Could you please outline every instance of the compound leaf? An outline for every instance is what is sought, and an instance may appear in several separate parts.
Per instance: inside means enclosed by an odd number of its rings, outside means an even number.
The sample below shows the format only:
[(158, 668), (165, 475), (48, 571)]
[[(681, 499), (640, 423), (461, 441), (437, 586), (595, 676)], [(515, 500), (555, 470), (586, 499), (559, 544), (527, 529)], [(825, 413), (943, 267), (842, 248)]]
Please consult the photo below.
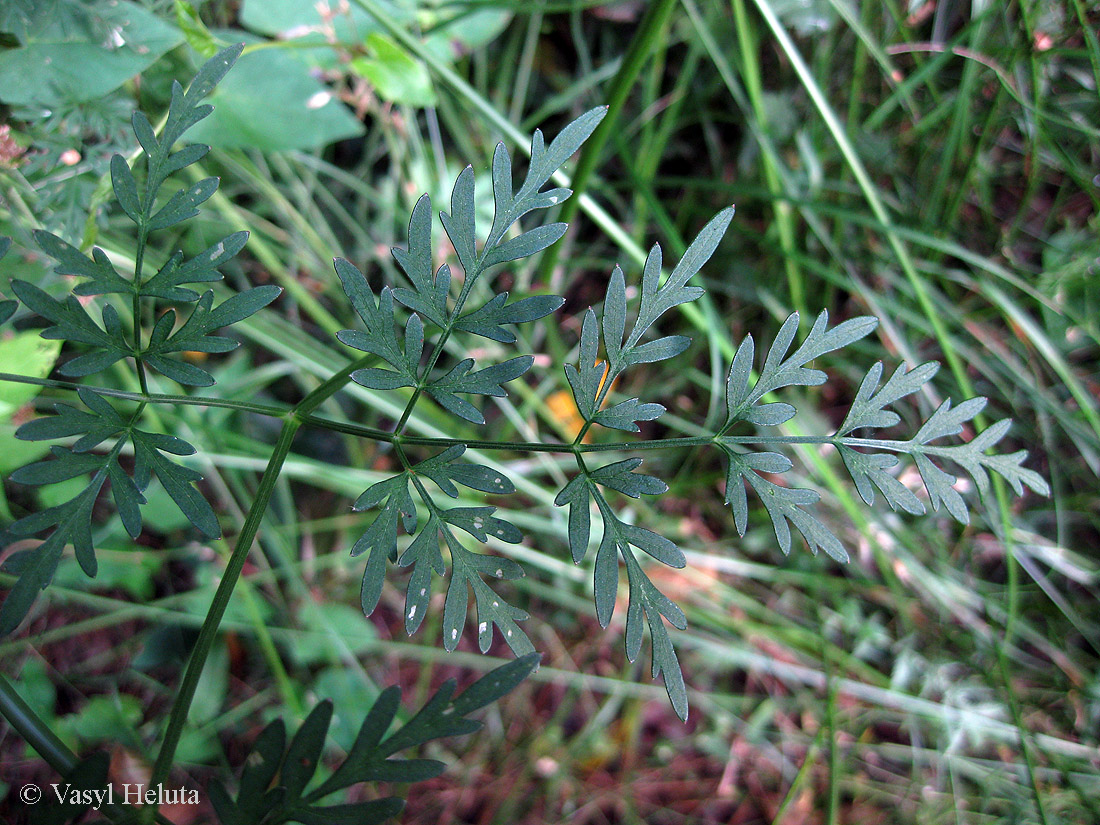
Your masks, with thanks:
[(638, 317), (630, 334), (624, 341), (627, 317), (627, 298), (624, 274), (618, 266), (613, 269), (603, 307), (602, 329), (608, 364), (604, 366), (598, 362), (599, 331), (594, 312), (589, 308), (582, 323), (578, 365), (566, 364), (565, 371), (580, 413), (586, 422), (598, 423), (606, 427), (634, 432), (639, 432), (636, 422), (654, 420), (666, 410), (661, 404), (640, 403), (636, 397), (606, 409), (600, 409), (603, 400), (613, 383), (624, 370), (630, 366), (669, 359), (681, 354), (691, 343), (686, 336), (672, 335), (641, 343), (641, 338), (663, 313), (675, 306), (694, 300), (703, 294), (703, 289), (685, 285), (712, 256), (733, 215), (733, 208), (727, 208), (714, 217), (697, 236), (663, 287), (658, 285), (663, 254), (659, 245), (654, 245), (645, 263)]
[(638, 316), (634, 327), (624, 347), (624, 351), (628, 351), (638, 344), (642, 336), (658, 318), (671, 308), (697, 299), (703, 292), (702, 288), (686, 285), (687, 281), (701, 270), (716, 249), (734, 215), (734, 207), (727, 207), (710, 220), (693, 241), (662, 287), (658, 285), (662, 254), (659, 245), (654, 245), (644, 265), (642, 291)]
[(95, 348), (94, 352), (80, 356), (61, 366), (59, 370), (64, 376), (81, 377), (101, 370), (132, 353), (127, 345), (117, 315), (112, 306), (106, 305), (102, 313), (104, 328), (97, 325), (75, 297), (69, 295), (64, 302), (55, 300), (42, 290), (32, 284), (18, 280), (12, 280), (12, 289), (23, 304), (29, 309), (54, 323), (40, 334), (43, 338), (58, 339), (87, 344)]
[(885, 384), (879, 389), (883, 368), (882, 362), (875, 362), (862, 381), (847, 415), (837, 434), (843, 437), (860, 428), (885, 428), (896, 424), (901, 420), (896, 412), (884, 409), (899, 400), (920, 390), (938, 372), (939, 364), (932, 362), (926, 362), (909, 371), (904, 364), (899, 364)]
[(655, 403), (640, 403), (638, 398), (632, 398), (606, 408), (602, 409), (593, 416), (593, 421), (605, 427), (638, 433), (640, 429), (635, 422), (655, 420), (667, 411), (663, 405)]
[(467, 165), (456, 180), (452, 192), (450, 204), (451, 210), (450, 214), (441, 211), (440, 217), (466, 275), (471, 276), (477, 269), (475, 211), (474, 197), (475, 193), (475, 178), (472, 167)]
[(382, 510), (353, 546), (351, 552), (353, 557), (369, 552), (361, 586), (361, 604), (365, 615), (370, 615), (378, 604), (384, 582), (387, 559), (397, 560), (397, 535), (399, 518), (407, 533), (411, 534), (415, 531), (417, 523), (416, 509), (408, 489), (408, 473), (403, 473), (373, 485), (361, 494), (352, 507), (355, 511), (361, 511), (382, 505)]
[(458, 498), (458, 491), (454, 484), (456, 482), (472, 489), (493, 494), (509, 494), (515, 492), (515, 488), (511, 481), (501, 473), (483, 465), (456, 462), (466, 451), (466, 445), (456, 444), (436, 455), (415, 465), (413, 471), (430, 477), (442, 491), (451, 498)]
[(90, 295), (118, 293), (131, 294), (134, 290), (134, 284), (120, 275), (114, 267), (105, 253), (99, 247), (93, 247), (91, 259), (55, 235), (44, 230), (36, 230), (33, 234), (35, 242), (44, 253), (58, 262), (53, 272), (60, 275), (68, 275), (89, 279), (77, 285), (74, 290), (75, 294), (84, 296)]
[[(547, 208), (560, 204), (572, 194), (568, 189), (554, 189), (546, 192), (540, 191), (553, 175), (585, 142), (606, 114), (608, 107), (598, 107), (585, 113), (565, 127), (547, 148), (541, 130), (536, 130), (532, 138), (530, 162), (527, 175), (518, 192), (513, 192), (511, 161), (507, 150), (503, 143), (498, 144), (494, 153), (492, 169), (495, 209), (494, 220), (483, 253), (487, 261), (510, 227), (524, 215), (533, 210)], [(526, 240), (519, 248), (527, 246), (538, 252), (557, 239), (551, 231)], [(498, 257), (494, 263), (525, 256), (531, 252), (524, 252), (513, 257)], [(483, 260), (483, 268), (490, 265)]]
[(811, 510), (812, 506), (820, 497), (818, 493), (808, 489), (783, 487), (765, 478), (760, 473), (779, 474), (791, 468), (791, 462), (783, 455), (771, 452), (753, 453), (738, 453), (730, 440), (718, 437), (717, 441), (727, 456), (726, 502), (731, 505), (739, 534), (744, 535), (747, 522), (747, 503), (744, 491), (745, 484), (753, 488), (765, 506), (783, 554), (789, 554), (791, 541), (790, 525), (794, 525), (802, 535), (813, 554), (821, 549), (838, 561), (847, 562), (848, 555), (840, 541)]
[[(500, 579), (516, 579), (525, 575), (521, 567), (511, 560), (472, 552), (462, 545), (449, 527), (443, 525), (443, 535), (451, 555), (451, 579), (448, 586), (443, 615), (443, 638), (445, 650), (456, 650), (467, 616), (469, 589), (473, 590), (477, 608), (479, 649), (486, 653), (491, 644), (494, 625), (503, 635), (505, 641), (517, 656), (524, 656), (534, 651), (533, 645), (517, 623), (530, 617), (527, 613), (509, 604), (484, 581), (484, 575)], [(493, 531), (503, 524), (514, 530), (511, 524), (489, 517), (494, 508), (456, 508), (444, 513), (444, 521), (468, 532), (484, 542), (486, 526)], [(484, 511), (478, 514), (470, 512), (456, 512), (464, 509)]]
[(782, 423), (793, 416), (794, 409), (788, 405), (758, 405), (763, 396), (776, 390), (795, 385), (809, 386), (823, 384), (827, 377), (822, 371), (805, 367), (808, 363), (826, 353), (843, 347), (867, 335), (877, 327), (878, 320), (868, 315), (850, 319), (828, 330), (828, 312), (821, 311), (805, 340), (791, 355), (786, 356), (797, 330), (799, 318), (798, 313), (793, 313), (785, 320), (766, 358), (757, 381), (749, 388), (754, 349), (751, 336), (746, 338), (737, 349), (727, 380), (727, 419), (723, 432), (740, 420), (767, 426)]
[(642, 464), (643, 459), (635, 457), (603, 466), (591, 471), (587, 476), (594, 482), (635, 498), (645, 495), (660, 495), (668, 490), (667, 484), (655, 477), (633, 471)]
[(214, 195), (219, 185), (219, 180), (213, 176), (199, 181), (192, 185), (175, 193), (149, 220), (147, 225), (150, 232), (170, 227), (187, 220), (197, 215), (199, 206)]
[(139, 489), (144, 490), (148, 483), (150, 473), (155, 474), (168, 494), (191, 524), (208, 538), (215, 538), (221, 535), (221, 529), (217, 518), (210, 505), (194, 485), (203, 478), (200, 474), (169, 459), (165, 454), (186, 456), (195, 453), (194, 447), (181, 439), (167, 435), (134, 429), (130, 432), (135, 454), (135, 464), (134, 477)]
[(536, 227), (493, 247), (485, 256), (482, 263), (483, 269), (499, 264), (535, 255), (559, 240), (565, 233), (568, 226), (564, 223), (552, 223)]
[(496, 295), (479, 308), (463, 315), (455, 323), (453, 328), (504, 343), (513, 343), (517, 340), (515, 334), (503, 328), (505, 325), (523, 323), (539, 319), (553, 313), (564, 304), (564, 298), (551, 295), (532, 296), (507, 304), (508, 291)]
[(193, 302), (199, 300), (200, 294), (194, 290), (184, 289), (181, 285), (213, 282), (222, 279), (217, 268), (228, 262), (243, 249), (249, 236), (248, 231), (240, 231), (227, 236), (202, 252), (184, 262), (181, 251), (175, 254), (150, 278), (140, 286), (141, 296), (177, 302)]
[(554, 502), (556, 506), (568, 506), (568, 540), (574, 564), (579, 564), (586, 555), (590, 541), (591, 525), (590, 505), (592, 497), (588, 475), (580, 474), (572, 479), (557, 495)]
[(907, 487), (887, 471), (899, 464), (896, 456), (885, 454), (874, 454), (860, 452), (841, 444), (839, 448), (843, 460), (853, 480), (862, 499), (869, 505), (873, 504), (877, 487), (893, 510), (900, 509), (914, 515), (922, 515), (926, 511), (923, 503)]
[[(663, 675), (666, 689), (675, 710), (682, 720), (687, 718), (687, 697), (681, 669), (662, 617), (680, 629), (687, 629), (686, 618), (681, 610), (657, 589), (641, 567), (632, 548), (637, 548), (672, 568), (683, 568), (686, 563), (683, 554), (671, 541), (648, 530), (622, 521), (616, 516), (601, 493), (593, 488), (593, 494), (603, 521), (603, 535), (597, 554), (594, 572), (594, 587), (597, 618), (605, 628), (613, 616), (618, 589), (618, 559), (623, 558), (628, 574), (629, 598), (626, 627), (626, 646), (629, 659), (633, 661), (640, 651), (643, 619), (647, 621), (650, 631), (652, 647), (652, 677)], [(605, 479), (622, 478), (637, 464), (630, 460), (602, 468)], [(653, 490), (657, 485), (647, 484)]]
[(442, 265), (434, 278), (432, 274), (431, 225), (431, 203), (428, 195), (423, 195), (416, 203), (411, 215), (409, 227), (409, 247), (407, 251), (399, 248), (392, 248), (391, 253), (413, 285), (413, 290), (401, 288), (394, 290), (394, 298), (414, 311), (423, 313), (425, 317), (440, 327), (446, 326), (448, 315), (447, 301), (451, 280), (449, 267)]
[(442, 525), (437, 515), (432, 511), (425, 526), (400, 556), (399, 565), (413, 567), (406, 590), (405, 613), (405, 629), (410, 636), (417, 630), (427, 614), (427, 609), (431, 598), (432, 580), (432, 572), (442, 577), (446, 570), (439, 543), (439, 535)]
[(371, 706), (345, 759), (315, 789), (307, 790), (320, 765), (334, 711), (332, 702), (327, 699), (313, 708), (286, 748), (285, 726), (280, 718), (271, 723), (260, 733), (247, 757), (235, 800), (221, 783), (215, 781), (210, 788), (211, 801), (222, 825), (279, 825), (290, 822), (324, 825), (369, 825), (383, 822), (399, 814), (405, 802), (394, 797), (348, 804), (320, 805), (326, 796), (364, 782), (418, 782), (438, 776), (447, 766), (437, 760), (418, 758), (393, 758), (396, 753), (438, 739), (475, 733), (483, 724), (468, 716), (509, 693), (538, 667), (539, 656), (533, 653), (490, 671), (456, 698), (454, 680), (447, 680), (415, 715), (388, 735), (400, 708), (401, 690), (397, 686), (384, 689)]
[(534, 359), (530, 356), (519, 356), (471, 373), (475, 361), (469, 358), (463, 360), (444, 375), (427, 385), (426, 391), (445, 408), (457, 415), (475, 424), (485, 424), (485, 419), (481, 412), (470, 403), (457, 397), (456, 393), (485, 395), (502, 397), (507, 394), (502, 385), (522, 375), (531, 367)]
[(598, 341), (597, 320), (594, 312), (590, 307), (585, 315), (582, 325), (577, 368), (567, 363), (564, 368), (566, 376), (574, 395), (578, 410), (586, 421), (594, 417), (597, 407), (597, 399), (608, 368), (597, 360)]
[(201, 296), (185, 322), (173, 332), (175, 312), (170, 310), (162, 315), (152, 330), (148, 343), (142, 354), (143, 360), (163, 374), (183, 384), (194, 386), (211, 386), (215, 380), (206, 370), (168, 357), (169, 353), (187, 351), (222, 353), (235, 349), (240, 342), (212, 333), (251, 316), (275, 300), (282, 291), (281, 287), (265, 285), (237, 293), (213, 308), (213, 291), (209, 290)]
[(383, 288), (377, 300), (361, 271), (345, 259), (337, 258), (334, 262), (336, 271), (340, 278), (345, 292), (364, 324), (365, 330), (341, 330), (336, 337), (346, 345), (380, 357), (403, 375), (409, 371), (408, 361), (395, 333), (393, 291), (388, 287)]

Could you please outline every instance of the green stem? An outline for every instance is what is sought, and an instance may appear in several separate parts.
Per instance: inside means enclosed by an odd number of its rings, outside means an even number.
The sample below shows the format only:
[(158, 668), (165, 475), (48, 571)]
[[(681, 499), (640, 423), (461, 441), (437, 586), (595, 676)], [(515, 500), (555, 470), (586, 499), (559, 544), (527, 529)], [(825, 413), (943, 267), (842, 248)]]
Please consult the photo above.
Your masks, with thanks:
[[(48, 724), (38, 716), (22, 697), (8, 679), (0, 674), (0, 713), (17, 733), (61, 776), (68, 778), (79, 763), (79, 759), (54, 733)], [(118, 805), (104, 806), (102, 812), (116, 821), (123, 822), (129, 820), (129, 813)], [(158, 814), (156, 822), (171, 825), (170, 821)]]
[(64, 776), (68, 776), (78, 763), (78, 758), (53, 732), (49, 725), (43, 721), (23, 699), (12, 684), (0, 674), (0, 712), (12, 727), (55, 771)]
[(218, 633), (219, 626), (256, 535), (293, 439), (302, 423), (299, 418), (291, 415), (286, 418), (256, 493), (201, 629), (172, 708), (162, 744), (152, 771), (150, 787), (167, 780), (202, 670)]
[(453, 332), (455, 323), (460, 317), (461, 311), (475, 282), (486, 269), (484, 262), (495, 244), (487, 242), (473, 272), (464, 274), (463, 286), (447, 318), (446, 324), (433, 347), (432, 352), (394, 429), (394, 434), (400, 434), (405, 426), (413, 410), (427, 383), (428, 379), (443, 353), (445, 345)]
[[(313, 410), (345, 384), (352, 372), (373, 361), (374, 356), (368, 356), (348, 365), (321, 385), (295, 407), (194, 396), (137, 393), (98, 387), (84, 387), (105, 396), (146, 403), (218, 407), (282, 418), (292, 415), (302, 424), (390, 443), (397, 439), (397, 433), (348, 422), (342, 422), (311, 414)], [(420, 446), (441, 447), (463, 444), (472, 449), (546, 452), (560, 454), (633, 450), (662, 450), (706, 446), (714, 443), (716, 436), (688, 436), (652, 441), (620, 441), (584, 444), (578, 440), (573, 444), (542, 442), (504, 441), (440, 437), (400, 434), (401, 443)], [(860, 438), (856, 437), (765, 435), (721, 436), (726, 443), (746, 445), (769, 444), (826, 444), (909, 453), (917, 446), (910, 441)], [(0, 380), (70, 390), (83, 386), (69, 382), (0, 373)], [(931, 455), (948, 455), (951, 448), (921, 445), (921, 451)]]
[(263, 475), (201, 629), (171, 710), (163, 741), (152, 771), (150, 787), (167, 779), (203, 668), (217, 635), (220, 624), (255, 538), (294, 438), (306, 416), (345, 385), (352, 371), (373, 360), (374, 356), (368, 356), (346, 366), (311, 392), (284, 416), (284, 422)]

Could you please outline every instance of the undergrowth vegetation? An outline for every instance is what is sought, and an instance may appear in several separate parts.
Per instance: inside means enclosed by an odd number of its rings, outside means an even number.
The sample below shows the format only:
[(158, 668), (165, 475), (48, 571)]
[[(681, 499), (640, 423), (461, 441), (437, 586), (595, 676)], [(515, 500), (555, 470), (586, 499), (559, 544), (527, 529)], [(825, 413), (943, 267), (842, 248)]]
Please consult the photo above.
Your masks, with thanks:
[[(1098, 18), (1085, 4), (879, 4), (751, 2), (401, 6), (358, 0), (350, 5), (76, 2), (0, 11), (0, 95), (8, 120), (0, 136), (0, 421), (3, 545), (0, 701), (8, 817), (26, 819), (25, 783), (95, 788), (126, 782), (210, 789), (192, 806), (104, 807), (107, 820), (242, 823), (378, 821), (607, 822), (1078, 822), (1100, 819), (1096, 499), (1100, 430), (1096, 385), (1100, 97)], [(86, 806), (62, 805), (41, 816), (80, 816)]]

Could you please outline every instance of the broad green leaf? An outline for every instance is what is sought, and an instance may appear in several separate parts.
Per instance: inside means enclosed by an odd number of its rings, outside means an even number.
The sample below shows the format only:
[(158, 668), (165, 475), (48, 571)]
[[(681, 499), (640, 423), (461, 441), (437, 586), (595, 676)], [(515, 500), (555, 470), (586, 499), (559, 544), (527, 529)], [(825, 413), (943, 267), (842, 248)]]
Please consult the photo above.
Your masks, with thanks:
[(181, 0), (174, 0), (175, 18), (176, 24), (190, 47), (205, 58), (212, 58), (218, 51), (218, 42), (203, 22), (197, 10), (192, 3)]
[[(311, 75), (308, 65), (285, 49), (263, 48), (242, 55), (232, 71), (209, 97), (214, 112), (192, 130), (192, 139), (223, 149), (245, 148), (263, 151), (283, 151), (299, 149), (319, 149), (336, 141), (362, 135), (363, 126), (329, 89)], [(259, 40), (238, 31), (226, 32), (214, 31), (215, 36), (255, 42)]]
[[(140, 4), (126, 0), (99, 0), (83, 4), (82, 14), (89, 16), (91, 25), (74, 24), (71, 15), (59, 13), (58, 4), (41, 2), (40, 9), (46, 16), (19, 47), (0, 50), (0, 85), (5, 103), (9, 105), (54, 107), (63, 101), (80, 102), (102, 98), (142, 72), (182, 40), (177, 30)], [(90, 34), (97, 30), (112, 33), (110, 45), (104, 44)]]
[[(17, 332), (9, 338), (0, 339), (0, 362), (4, 371), (37, 378), (46, 378), (52, 370), (61, 348), (61, 342), (42, 339), (35, 331)], [(38, 385), (9, 382), (0, 382), (0, 421), (7, 421), (14, 412), (37, 396), (42, 388)]]
[(371, 56), (354, 58), (349, 65), (350, 69), (368, 80), (382, 99), (391, 102), (416, 107), (426, 107), (435, 106), (437, 102), (430, 75), (426, 67), (389, 38), (379, 33), (370, 33), (365, 40)]

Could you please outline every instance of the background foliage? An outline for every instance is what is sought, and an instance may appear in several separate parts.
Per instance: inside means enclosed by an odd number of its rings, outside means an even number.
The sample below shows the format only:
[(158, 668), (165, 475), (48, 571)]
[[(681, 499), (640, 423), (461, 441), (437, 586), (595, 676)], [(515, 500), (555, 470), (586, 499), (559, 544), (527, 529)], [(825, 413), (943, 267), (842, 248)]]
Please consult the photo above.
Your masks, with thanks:
[[(407, 218), (423, 191), (443, 205), (463, 165), (473, 163), (478, 225), (491, 222), (490, 147), (499, 138), (519, 157), (536, 126), (550, 134), (598, 103), (612, 108), (573, 169), (573, 230), (540, 261), (507, 270), (509, 290), (566, 295), (557, 324), (519, 326), (517, 348), (565, 363), (581, 336), (585, 308), (603, 301), (615, 262), (635, 273), (655, 237), (675, 261), (714, 213), (735, 201), (738, 215), (707, 269), (706, 296), (666, 315), (661, 332), (695, 339), (682, 357), (626, 372), (613, 391), (627, 399), (658, 385), (669, 412), (656, 424), (637, 418), (644, 438), (712, 433), (726, 416), (724, 374), (746, 332), (770, 343), (790, 311), (880, 318), (874, 335), (828, 358), (824, 390), (806, 389), (787, 436), (821, 436), (841, 426), (868, 365), (945, 361), (931, 394), (918, 398), (905, 425), (925, 420), (944, 397), (990, 396), (989, 420), (1012, 416), (1011, 445), (1028, 449), (1054, 495), (985, 506), (963, 527), (942, 514), (915, 519), (858, 503), (837, 452), (800, 448), (789, 485), (823, 490), (817, 514), (853, 553), (847, 567), (796, 549), (784, 558), (754, 502), (743, 539), (724, 502), (726, 467), (710, 453), (647, 455), (646, 469), (670, 485), (661, 499), (627, 499), (619, 515), (674, 540), (687, 558), (683, 570), (649, 568), (689, 620), (678, 644), (695, 711), (684, 727), (622, 648), (624, 604), (604, 631), (591, 610), (592, 569), (571, 564), (567, 512), (552, 505), (572, 469), (549, 454), (506, 465), (524, 505), (502, 514), (533, 538), (521, 545), (490, 544), (530, 570), (510, 586), (545, 666), (489, 717), (489, 736), (434, 745), (453, 769), (422, 787), (406, 817), (484, 821), (1071, 822), (1098, 820), (1096, 732), (1100, 719), (1096, 490), (1100, 459), (1097, 365), (1099, 18), (1083, 0), (1060, 3), (671, 2), (393, 5), (367, 0), (325, 16), (301, 3), (142, 4), (57, 2), (3, 5), (0, 96), (5, 106), (0, 232), (32, 250), (31, 230), (43, 228), (80, 247), (96, 242), (119, 260), (129, 230), (125, 213), (105, 210), (111, 154), (133, 152), (126, 132), (135, 106), (155, 120), (167, 110), (170, 79), (186, 76), (223, 41), (254, 44), (211, 99), (216, 111), (191, 137), (215, 145), (185, 183), (219, 175), (222, 188), (173, 240), (192, 256), (232, 231), (251, 230), (247, 249), (224, 271), (234, 289), (273, 283), (286, 290), (279, 306), (240, 323), (245, 346), (219, 361), (216, 392), (233, 399), (296, 401), (350, 358), (333, 334), (356, 325), (330, 261), (339, 254), (384, 284), (403, 284), (388, 249), (406, 244)], [(406, 637), (402, 587), (383, 587), (370, 624), (359, 611), (360, 571), (346, 556), (364, 526), (353, 499), (396, 470), (389, 455), (368, 443), (304, 428), (293, 445), (253, 554), (211, 657), (180, 753), (197, 780), (234, 765), (277, 707), (303, 719), (322, 697), (351, 714), (333, 718), (329, 734), (347, 751), (381, 686), (399, 682), (417, 707), (457, 668), (489, 669), (468, 638), (452, 655), (436, 649), (443, 609), (431, 610), (418, 636)], [(69, 563), (19, 637), (0, 643), (5, 671), (74, 749), (111, 742), (114, 770), (135, 773), (229, 552), (222, 540), (202, 541), (154, 482), (136, 540), (116, 516), (96, 521), (99, 574), (91, 584)], [(204, 444), (204, 489), (227, 519), (239, 519), (251, 501), (273, 437), (269, 420), (221, 409), (157, 408), (164, 430)], [(566, 373), (539, 371), (540, 383), (514, 382), (491, 410), (495, 437), (528, 440), (537, 429), (572, 441), (580, 426)], [(13, 439), (14, 427), (58, 399), (0, 383), (0, 461), (5, 473), (44, 454), (46, 445)], [(389, 396), (358, 386), (320, 411), (369, 426), (402, 414)], [(59, 351), (30, 331), (0, 341), (6, 369), (48, 375)], [(0, 292), (17, 276), (58, 297), (67, 289), (45, 258), (10, 254), (1, 262)], [(79, 490), (5, 485), (4, 518), (69, 499)], [(1, 741), (9, 786), (50, 775), (10, 732)], [(422, 435), (451, 435), (451, 420), (423, 404), (409, 423)], [(118, 388), (137, 391), (133, 377), (117, 369)]]

